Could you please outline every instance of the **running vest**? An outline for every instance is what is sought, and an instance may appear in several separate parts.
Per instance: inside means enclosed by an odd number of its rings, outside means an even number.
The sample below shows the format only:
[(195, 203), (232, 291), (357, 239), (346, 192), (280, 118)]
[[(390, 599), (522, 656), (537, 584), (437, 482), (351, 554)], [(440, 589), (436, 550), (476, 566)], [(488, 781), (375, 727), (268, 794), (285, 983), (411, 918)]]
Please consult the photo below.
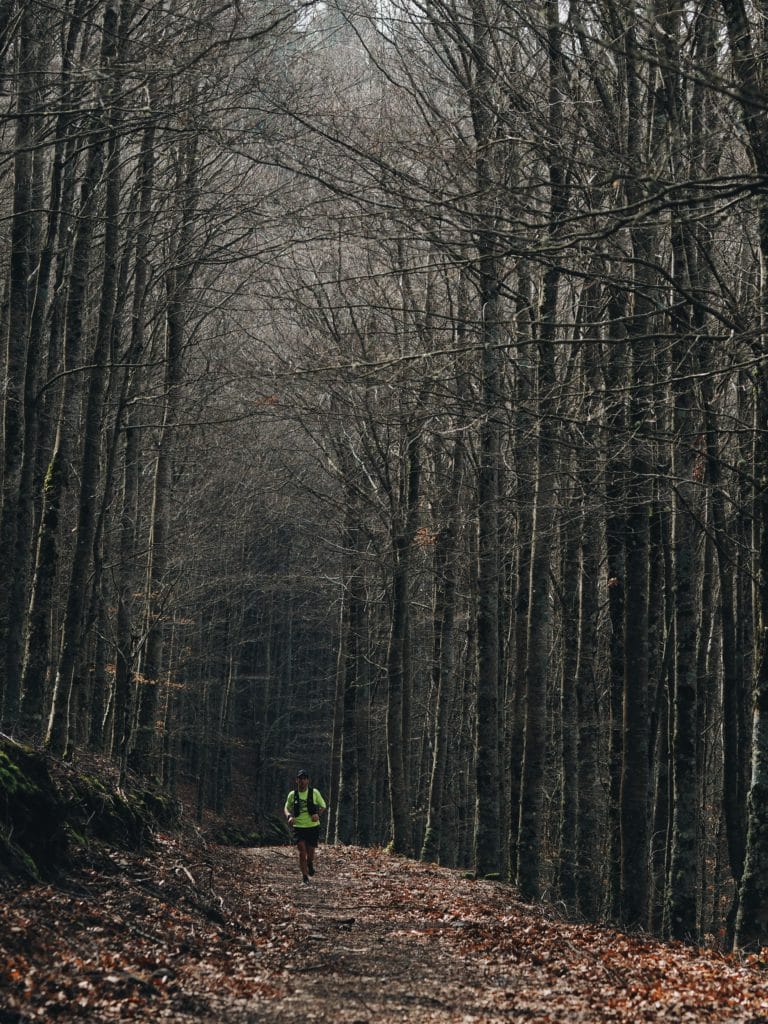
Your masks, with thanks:
[[(316, 812), (316, 808), (314, 800), (314, 792), (313, 787), (309, 786), (307, 790), (306, 798), (307, 806), (307, 811), (310, 817)], [(294, 789), (293, 812), (293, 817), (296, 818), (300, 815), (300, 798), (298, 789)]]

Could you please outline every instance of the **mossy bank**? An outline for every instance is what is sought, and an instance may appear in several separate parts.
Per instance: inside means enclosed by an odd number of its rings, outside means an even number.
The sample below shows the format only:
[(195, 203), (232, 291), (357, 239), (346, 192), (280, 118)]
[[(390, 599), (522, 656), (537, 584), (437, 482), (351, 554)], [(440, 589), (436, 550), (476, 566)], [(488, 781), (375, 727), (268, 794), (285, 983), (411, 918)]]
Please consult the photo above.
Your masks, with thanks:
[(136, 783), (119, 786), (114, 773), (87, 770), (55, 760), (44, 752), (18, 743), (9, 737), (0, 736), (0, 880), (23, 879), (34, 881), (54, 878), (69, 867), (78, 851), (97, 848), (100, 844), (137, 850), (150, 842), (154, 830), (175, 827), (180, 817), (180, 804), (167, 795)]

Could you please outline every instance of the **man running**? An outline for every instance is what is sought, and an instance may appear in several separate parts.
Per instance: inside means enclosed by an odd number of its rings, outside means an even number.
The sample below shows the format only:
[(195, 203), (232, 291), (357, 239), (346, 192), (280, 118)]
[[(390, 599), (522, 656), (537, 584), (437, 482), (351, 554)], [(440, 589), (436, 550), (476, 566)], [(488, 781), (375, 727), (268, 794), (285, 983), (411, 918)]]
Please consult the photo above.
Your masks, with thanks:
[(309, 774), (302, 768), (297, 772), (295, 789), (290, 792), (286, 800), (284, 810), (288, 823), (292, 828), (298, 851), (303, 883), (307, 884), (310, 876), (315, 875), (315, 858), (320, 832), (320, 815), (326, 808), (326, 804), (320, 792), (309, 785)]

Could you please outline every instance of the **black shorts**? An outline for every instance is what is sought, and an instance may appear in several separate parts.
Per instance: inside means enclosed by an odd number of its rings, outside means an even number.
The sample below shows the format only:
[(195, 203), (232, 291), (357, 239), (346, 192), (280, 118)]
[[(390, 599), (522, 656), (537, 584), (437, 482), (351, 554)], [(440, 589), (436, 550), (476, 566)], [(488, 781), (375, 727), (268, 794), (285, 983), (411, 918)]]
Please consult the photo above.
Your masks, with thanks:
[(303, 841), (307, 847), (315, 848), (318, 845), (320, 833), (320, 825), (312, 827), (305, 827), (293, 828), (294, 842)]

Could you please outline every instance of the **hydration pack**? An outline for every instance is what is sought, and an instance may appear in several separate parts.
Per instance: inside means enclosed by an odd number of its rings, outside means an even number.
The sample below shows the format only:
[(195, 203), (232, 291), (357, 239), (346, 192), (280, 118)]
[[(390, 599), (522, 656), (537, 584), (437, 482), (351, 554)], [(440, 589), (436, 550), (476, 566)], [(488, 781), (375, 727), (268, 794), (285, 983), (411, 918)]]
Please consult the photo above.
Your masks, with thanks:
[[(307, 790), (306, 797), (307, 807), (307, 811), (310, 817), (316, 812), (316, 808), (314, 800), (314, 792), (313, 787), (309, 786)], [(300, 797), (298, 789), (295, 789), (293, 793), (293, 817), (296, 818), (300, 815)]]

